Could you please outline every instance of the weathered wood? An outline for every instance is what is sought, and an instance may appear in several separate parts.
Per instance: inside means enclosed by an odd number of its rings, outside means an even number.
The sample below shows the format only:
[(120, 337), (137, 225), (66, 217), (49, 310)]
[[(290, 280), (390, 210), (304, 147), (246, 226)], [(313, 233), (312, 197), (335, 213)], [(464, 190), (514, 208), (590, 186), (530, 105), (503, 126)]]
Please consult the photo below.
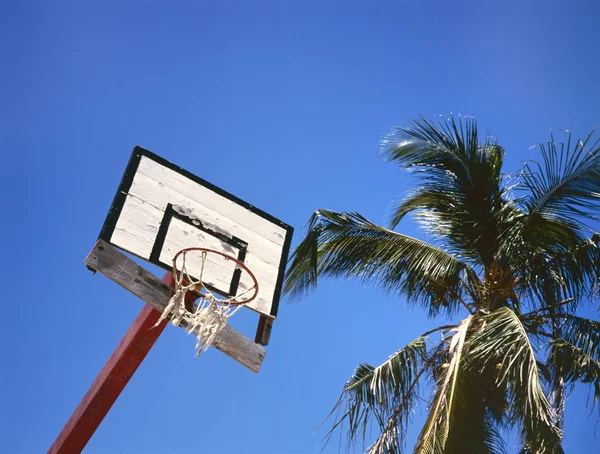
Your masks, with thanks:
[[(136, 149), (132, 158), (137, 163), (127, 176), (128, 184), (120, 190), (119, 197), (123, 199), (120, 208), (112, 213), (115, 223), (110, 235), (101, 237), (111, 244), (159, 266), (170, 264), (174, 255), (182, 249), (201, 246), (227, 253), (230, 245), (217, 235), (222, 234), (229, 238), (234, 237), (248, 245), (244, 250), (244, 263), (259, 280), (258, 295), (245, 307), (274, 319), (280, 294), (281, 281), (287, 257), (290, 231), (289, 227), (252, 206), (204, 182), (144, 150)], [(227, 290), (232, 282), (232, 275), (221, 268), (210, 258), (199, 267), (189, 262), (186, 267), (190, 275), (199, 277), (201, 269), (204, 278), (220, 289)], [(186, 219), (179, 219), (167, 210), (169, 206)], [(242, 283), (250, 284), (250, 280), (242, 273)]]
[[(167, 319), (155, 327), (161, 313), (149, 305), (145, 305), (132, 324), (76, 408), (49, 450), (47, 454), (65, 454), (78, 453), (82, 451), (147, 354), (167, 325)], [(171, 278), (171, 273), (167, 273), (164, 279), (168, 283)]]
[[(131, 292), (156, 309), (162, 312), (168, 304), (169, 298), (169, 287), (154, 275), (127, 257), (115, 248), (103, 240), (99, 240), (85, 260), (88, 267), (99, 272)], [(258, 373), (266, 352), (263, 348), (229, 326), (226, 326), (219, 334), (213, 343), (213, 346), (252, 371)]]
[(270, 339), (273, 323), (273, 319), (260, 315), (259, 321), (255, 338), (255, 342), (264, 346), (268, 345)]

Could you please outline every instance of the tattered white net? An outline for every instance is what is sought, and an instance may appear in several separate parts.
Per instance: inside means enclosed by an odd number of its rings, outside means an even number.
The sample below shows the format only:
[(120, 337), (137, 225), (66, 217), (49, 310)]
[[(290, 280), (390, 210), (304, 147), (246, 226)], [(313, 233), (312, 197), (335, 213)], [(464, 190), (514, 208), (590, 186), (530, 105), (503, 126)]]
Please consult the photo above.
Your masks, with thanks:
[[(186, 253), (192, 251), (185, 250), (175, 257), (173, 265), (173, 278), (174, 292), (156, 325), (160, 324), (165, 318), (170, 318), (170, 322), (175, 326), (182, 326), (187, 329), (188, 333), (192, 333), (197, 337), (196, 349), (197, 357), (207, 350), (213, 342), (220, 331), (227, 325), (228, 319), (236, 313), (238, 309), (254, 298), (249, 298), (240, 304), (239, 299), (252, 290), (257, 291), (257, 284), (243, 292), (228, 299), (223, 299), (216, 296), (204, 285), (203, 278), (204, 266), (206, 262), (207, 250), (201, 250), (202, 264), (198, 281), (189, 275), (186, 268)], [(200, 295), (195, 304), (187, 303), (191, 310), (186, 307), (186, 296), (189, 291), (193, 291)], [(177, 260), (180, 256), (183, 263), (178, 267)], [(204, 294), (199, 292), (204, 289)]]

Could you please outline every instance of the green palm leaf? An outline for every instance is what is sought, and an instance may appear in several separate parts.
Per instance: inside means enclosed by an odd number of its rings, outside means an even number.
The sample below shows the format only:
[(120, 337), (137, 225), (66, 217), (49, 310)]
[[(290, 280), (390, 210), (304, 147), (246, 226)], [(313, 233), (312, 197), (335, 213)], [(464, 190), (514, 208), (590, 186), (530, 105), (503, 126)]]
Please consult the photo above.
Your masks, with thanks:
[[(483, 428), (484, 433), (482, 437), (485, 448), (478, 452), (489, 454), (506, 454), (506, 444), (504, 440), (504, 435), (498, 430), (498, 425), (492, 416), (488, 412), (483, 422)], [(473, 438), (478, 434), (472, 434)], [(469, 436), (467, 432), (466, 436)]]
[[(394, 209), (390, 223), (391, 229), (395, 228), (406, 215), (412, 212), (420, 210), (422, 211), (423, 224), (427, 225), (430, 221), (426, 214), (431, 211), (441, 213), (449, 212), (456, 208), (456, 194), (452, 191), (437, 187), (437, 185), (426, 185), (424, 184), (407, 198), (399, 203), (397, 207)], [(444, 217), (438, 215), (439, 219)]]
[(451, 426), (460, 415), (465, 413), (465, 397), (468, 392), (468, 383), (465, 376), (464, 353), (465, 342), (470, 324), (474, 318), (471, 316), (461, 322), (457, 332), (451, 339), (448, 349), (448, 363), (444, 366), (445, 372), (441, 374), (436, 387), (436, 392), (424, 427), (419, 437), (414, 452), (416, 454), (433, 454), (445, 452)]
[[(528, 293), (532, 300), (537, 300), (540, 305), (557, 301), (573, 298), (577, 302), (591, 294), (597, 284), (600, 273), (600, 248), (598, 242), (598, 237), (595, 233), (591, 238), (583, 238), (571, 230), (572, 234), (568, 239), (566, 234), (562, 236), (552, 227), (559, 223), (552, 221), (543, 221), (533, 238), (523, 242), (519, 248), (519, 234), (512, 235), (514, 252), (519, 257), (512, 260), (513, 266), (521, 274), (521, 290)], [(552, 295), (547, 294), (552, 289)]]
[(567, 384), (571, 385), (576, 382), (587, 383), (593, 388), (594, 396), (594, 404), (600, 400), (600, 362), (596, 360), (582, 349), (577, 347), (563, 339), (558, 339), (552, 340), (552, 352), (547, 362), (560, 365), (554, 372), (560, 374), (561, 379)]
[(444, 308), (451, 312), (457, 309), (467, 282), (477, 282), (477, 276), (470, 267), (441, 249), (417, 239), (391, 231), (375, 224), (355, 213), (340, 213), (320, 209), (311, 220), (307, 236), (293, 253), (286, 280), (285, 291), (293, 297), (302, 296), (315, 287), (319, 277), (359, 278), (363, 280), (370, 280), (386, 291), (403, 293), (411, 301), (423, 301), (434, 315)]
[(571, 133), (567, 134), (565, 143), (557, 142), (552, 134), (550, 142), (539, 144), (542, 154), (542, 163), (533, 162), (525, 166), (523, 177), (523, 186), (531, 193), (523, 200), (528, 214), (532, 216), (538, 214), (551, 219), (569, 220), (571, 224), (582, 226), (580, 218), (593, 218), (600, 209), (600, 139), (594, 138), (594, 131), (585, 139), (576, 141), (572, 144)]
[(521, 426), (524, 445), (526, 449), (541, 453), (552, 453), (559, 449), (562, 434), (555, 422), (556, 415), (543, 390), (540, 377), (534, 348), (530, 342), (525, 328), (517, 315), (508, 308), (501, 308), (484, 318), (485, 327), (469, 340), (471, 359), (485, 365), (488, 358), (496, 358), (499, 353), (503, 358), (497, 384), (507, 383), (512, 412), (512, 420)]
[(564, 323), (561, 326), (561, 334), (563, 339), (580, 349), (588, 356), (597, 362), (600, 362), (600, 322), (564, 313), (561, 317), (565, 319)]
[(445, 121), (437, 123), (421, 118), (412, 122), (409, 127), (394, 128), (382, 143), (382, 151), (386, 158), (408, 169), (420, 168), (425, 171), (419, 174), (423, 178), (415, 193), (397, 207), (392, 220), (393, 227), (409, 212), (416, 210), (427, 231), (435, 235), (449, 245), (453, 253), (462, 255), (473, 261), (482, 261), (485, 266), (492, 264), (499, 234), (502, 229), (500, 217), (493, 215), (500, 212), (507, 202), (504, 198), (505, 190), (501, 184), (501, 170), (503, 159), (503, 149), (491, 140), (479, 143), (476, 123), (472, 118), (452, 117)]
[(421, 117), (412, 121), (409, 126), (393, 128), (382, 142), (382, 150), (386, 158), (408, 168), (413, 167), (428, 167), (437, 172), (436, 177), (450, 180), (454, 178), (461, 179), (466, 186), (474, 180), (469, 163), (480, 158), (480, 152), (476, 122), (469, 118), (465, 119), (452, 117), (447, 121), (436, 123)]
[[(332, 413), (337, 413), (336, 419), (326, 438), (330, 437), (334, 431), (344, 425), (350, 445), (358, 439), (365, 440), (371, 426), (376, 425), (382, 434), (370, 452), (378, 453), (399, 452), (398, 436), (404, 434), (413, 406), (418, 398), (419, 380), (425, 370), (427, 362), (425, 338), (420, 337), (395, 353), (386, 362), (375, 368), (366, 363), (359, 365), (345, 386), (342, 394)], [(390, 420), (394, 421), (393, 425), (388, 424)]]

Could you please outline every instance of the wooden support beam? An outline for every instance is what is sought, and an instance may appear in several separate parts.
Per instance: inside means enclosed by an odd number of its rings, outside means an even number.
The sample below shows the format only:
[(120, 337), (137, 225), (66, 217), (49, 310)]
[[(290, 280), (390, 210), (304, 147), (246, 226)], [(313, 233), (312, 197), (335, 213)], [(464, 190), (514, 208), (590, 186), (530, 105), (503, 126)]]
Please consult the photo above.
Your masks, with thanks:
[[(138, 315), (81, 401), (50, 448), (47, 454), (69, 454), (80, 453), (84, 448), (120, 394), (168, 323), (167, 319), (154, 328), (162, 313), (147, 304)], [(171, 273), (167, 273), (163, 281), (170, 282)]]
[[(168, 285), (120, 252), (110, 244), (99, 239), (85, 261), (89, 268), (98, 271), (140, 298), (158, 311), (162, 312), (169, 302), (169, 289)], [(212, 345), (244, 366), (256, 373), (260, 370), (265, 354), (265, 349), (229, 326), (226, 326), (218, 335)]]

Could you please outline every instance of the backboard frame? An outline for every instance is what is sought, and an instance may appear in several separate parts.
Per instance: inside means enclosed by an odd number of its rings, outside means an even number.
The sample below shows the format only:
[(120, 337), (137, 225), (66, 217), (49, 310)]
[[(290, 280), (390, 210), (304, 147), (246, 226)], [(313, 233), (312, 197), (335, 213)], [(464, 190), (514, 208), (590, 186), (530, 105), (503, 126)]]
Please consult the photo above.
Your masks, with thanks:
[[(111, 240), (140, 164), (141, 160), (145, 157), (232, 202), (244, 208), (250, 212), (281, 228), (286, 232), (271, 305), (268, 317), (275, 318), (278, 311), (286, 265), (292, 240), (293, 228), (289, 225), (249, 203), (144, 148), (136, 146), (132, 153), (98, 238), (123, 249), (110, 241)], [(134, 252), (128, 251), (146, 261), (166, 270), (171, 270), (173, 264), (165, 263), (160, 258), (160, 242), (164, 240), (171, 220), (176, 219), (194, 226), (227, 243), (238, 251), (237, 257), (243, 261), (246, 252), (247, 244), (242, 240), (233, 236), (228, 237), (219, 232), (204, 226), (199, 226), (196, 221), (175, 210), (173, 206), (169, 206), (166, 210), (155, 241), (150, 257), (141, 257)], [(236, 290), (236, 279), (234, 275), (229, 289), (213, 289), (224, 296), (228, 296)]]

